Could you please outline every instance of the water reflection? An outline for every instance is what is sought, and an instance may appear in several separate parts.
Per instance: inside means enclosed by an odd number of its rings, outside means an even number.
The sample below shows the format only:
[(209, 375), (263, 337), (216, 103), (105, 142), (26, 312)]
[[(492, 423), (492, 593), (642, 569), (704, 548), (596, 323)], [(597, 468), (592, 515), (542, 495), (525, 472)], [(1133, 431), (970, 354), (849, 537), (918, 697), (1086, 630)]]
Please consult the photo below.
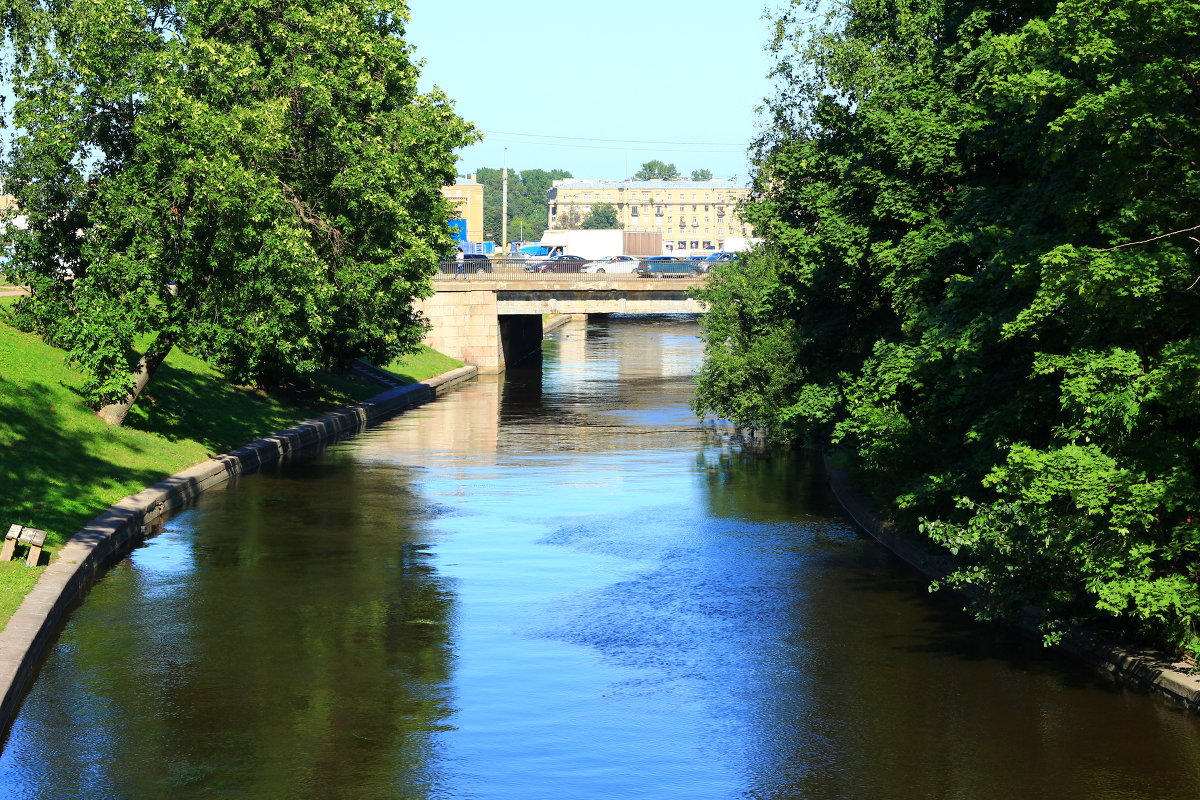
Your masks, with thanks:
[(999, 631), (969, 624), (952, 599), (939, 597), (835, 514), (814, 461), (745, 444), (719, 425), (698, 426), (686, 405), (699, 350), (692, 321), (610, 319), (564, 327), (547, 343), (544, 367), (483, 380), (305, 462), (251, 478), (205, 499), (103, 580), (64, 632), (0, 757), (0, 795), (7, 797), (508, 798), (535, 800), (634, 798), (1091, 798), (1146, 800), (1200, 792), (1200, 726), (1194, 718), (1130, 692)]

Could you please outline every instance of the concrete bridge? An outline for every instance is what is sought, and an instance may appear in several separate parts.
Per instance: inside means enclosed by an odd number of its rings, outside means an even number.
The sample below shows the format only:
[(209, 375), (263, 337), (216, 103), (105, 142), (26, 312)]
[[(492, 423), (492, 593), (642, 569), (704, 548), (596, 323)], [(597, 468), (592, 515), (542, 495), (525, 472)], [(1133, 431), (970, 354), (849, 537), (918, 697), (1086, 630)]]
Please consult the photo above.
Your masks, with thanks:
[(688, 296), (690, 288), (703, 284), (703, 278), (648, 279), (622, 275), (583, 275), (510, 276), (472, 275), (458, 281), (443, 275), (434, 280), (435, 295), (416, 305), (434, 326), (424, 342), (430, 347), (479, 368), (483, 373), (499, 373), (510, 364), (540, 350), (543, 314), (593, 314), (610, 313), (633, 314), (701, 313), (704, 306)]

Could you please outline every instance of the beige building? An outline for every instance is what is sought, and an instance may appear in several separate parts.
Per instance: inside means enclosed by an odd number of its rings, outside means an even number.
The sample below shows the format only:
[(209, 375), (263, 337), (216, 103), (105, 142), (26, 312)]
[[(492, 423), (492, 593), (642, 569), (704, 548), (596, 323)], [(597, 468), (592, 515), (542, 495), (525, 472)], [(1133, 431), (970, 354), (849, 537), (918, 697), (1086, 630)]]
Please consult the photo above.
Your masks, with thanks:
[(466, 220), (467, 240), (471, 242), (483, 242), (483, 210), (484, 186), (478, 183), (474, 174), (470, 178), (458, 178), (454, 185), (442, 187), (442, 194), (457, 206), (455, 218)]
[(749, 189), (725, 180), (694, 181), (685, 179), (637, 181), (601, 181), (566, 179), (554, 181), (548, 193), (548, 225), (552, 228), (576, 228), (596, 204), (607, 203), (616, 207), (624, 230), (662, 233), (664, 243), (676, 252), (685, 251), (723, 250), (726, 238), (753, 237), (753, 229), (738, 216), (739, 204), (748, 197)]

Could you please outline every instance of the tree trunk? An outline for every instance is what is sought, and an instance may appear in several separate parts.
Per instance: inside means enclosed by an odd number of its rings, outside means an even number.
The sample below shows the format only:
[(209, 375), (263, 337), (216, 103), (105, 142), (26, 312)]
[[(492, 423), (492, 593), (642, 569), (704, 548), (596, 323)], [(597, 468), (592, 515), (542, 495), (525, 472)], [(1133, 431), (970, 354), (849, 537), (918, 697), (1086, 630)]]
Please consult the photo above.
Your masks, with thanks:
[(160, 334), (139, 361), (133, 388), (122, 400), (102, 406), (97, 412), (98, 416), (111, 426), (121, 426), (133, 405), (173, 347), (174, 337)]

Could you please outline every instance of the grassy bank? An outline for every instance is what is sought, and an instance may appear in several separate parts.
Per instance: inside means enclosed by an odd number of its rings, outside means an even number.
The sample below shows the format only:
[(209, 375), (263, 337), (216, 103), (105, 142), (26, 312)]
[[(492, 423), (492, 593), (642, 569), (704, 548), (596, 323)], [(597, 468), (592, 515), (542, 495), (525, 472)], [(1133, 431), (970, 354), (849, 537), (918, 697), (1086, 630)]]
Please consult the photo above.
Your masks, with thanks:
[(452, 370), (461, 367), (463, 363), (428, 347), (422, 346), (420, 351), (403, 359), (393, 361), (382, 368), (408, 383), (414, 383)]
[[(44, 344), (39, 337), (17, 331), (6, 323), (10, 297), (0, 300), (0, 530), (15, 522), (48, 530), (47, 549), (54, 551), (85, 523), (114, 502), (188, 466), (332, 408), (356, 402), (379, 393), (380, 386), (352, 376), (323, 374), (311, 386), (293, 386), (270, 394), (227, 384), (209, 365), (182, 352), (172, 352), (122, 428), (109, 428), (84, 405), (80, 391), (83, 376), (65, 365), (62, 352)], [(41, 571), (20, 561), (0, 563), (0, 627), (5, 623)], [(386, 367), (407, 381), (417, 381), (462, 365), (434, 351), (426, 351)]]

